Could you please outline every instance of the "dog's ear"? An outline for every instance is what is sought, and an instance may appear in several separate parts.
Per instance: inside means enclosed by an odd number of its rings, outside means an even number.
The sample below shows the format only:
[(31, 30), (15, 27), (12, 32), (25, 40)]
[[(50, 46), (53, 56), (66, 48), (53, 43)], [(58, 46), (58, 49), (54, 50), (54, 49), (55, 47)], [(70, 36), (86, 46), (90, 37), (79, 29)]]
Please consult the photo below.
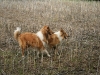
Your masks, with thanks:
[(43, 27), (44, 29), (48, 29), (49, 26), (45, 25)]
[(64, 32), (62, 28), (59, 30), (62, 32)]
[(49, 26), (46, 25), (44, 26), (45, 30), (49, 31), (50, 30)]
[(50, 35), (54, 34), (54, 33), (49, 27), (49, 31)]
[(47, 27), (48, 31), (50, 29), (48, 25)]
[(51, 27), (47, 26), (47, 31), (49, 35), (50, 35), (54, 33), (50, 28)]

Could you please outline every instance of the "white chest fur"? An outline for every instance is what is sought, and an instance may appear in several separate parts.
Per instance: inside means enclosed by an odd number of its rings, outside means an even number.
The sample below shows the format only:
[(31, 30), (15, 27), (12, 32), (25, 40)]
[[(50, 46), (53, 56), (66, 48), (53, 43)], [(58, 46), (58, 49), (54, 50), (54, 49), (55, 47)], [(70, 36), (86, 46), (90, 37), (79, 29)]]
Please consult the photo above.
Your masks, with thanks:
[(44, 46), (45, 44), (46, 43), (42, 40), (44, 39), (43, 35), (41, 31), (37, 32), (36, 34), (40, 39), (42, 42)]
[(56, 34), (60, 42), (61, 42), (63, 38), (61, 36), (61, 32), (60, 31), (53, 33)]

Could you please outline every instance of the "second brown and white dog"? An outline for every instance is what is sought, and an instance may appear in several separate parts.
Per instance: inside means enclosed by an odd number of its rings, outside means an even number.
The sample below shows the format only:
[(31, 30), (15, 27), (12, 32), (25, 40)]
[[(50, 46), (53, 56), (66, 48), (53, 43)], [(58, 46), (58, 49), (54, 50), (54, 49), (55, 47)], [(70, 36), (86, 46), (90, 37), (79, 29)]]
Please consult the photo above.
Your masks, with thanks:
[(20, 26), (19, 28), (18, 26), (14, 32), (14, 38), (18, 41), (20, 48), (21, 46), (22, 52), (22, 57), (24, 57), (24, 53), (25, 49), (31, 46), (32, 47), (38, 49), (37, 55), (37, 57), (40, 51), (42, 53), (41, 58), (41, 62), (43, 62), (43, 53), (45, 52), (49, 58), (50, 56), (48, 52), (45, 48), (45, 44), (48, 43), (48, 37), (51, 33), (51, 31), (49, 27), (50, 26), (43, 26), (40, 31), (39, 31), (36, 33), (27, 32), (23, 33), (20, 32), (21, 30)]
[(58, 51), (56, 49), (59, 44), (60, 44), (62, 40), (67, 38), (68, 36), (68, 35), (61, 27), (60, 31), (55, 32), (51, 35), (49, 36), (48, 43), (49, 47), (53, 48), (55, 51), (55, 55)]

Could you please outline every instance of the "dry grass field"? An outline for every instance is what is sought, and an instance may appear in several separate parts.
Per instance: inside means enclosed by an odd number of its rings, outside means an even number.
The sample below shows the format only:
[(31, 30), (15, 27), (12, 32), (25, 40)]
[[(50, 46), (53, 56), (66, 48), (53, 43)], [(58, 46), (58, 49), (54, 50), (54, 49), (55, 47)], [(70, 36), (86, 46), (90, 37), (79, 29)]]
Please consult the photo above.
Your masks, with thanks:
[[(100, 2), (90, 1), (76, 1), (58, 0), (31, 0), (27, 1), (23, 0), (0, 0), (0, 75), (100, 75)], [(21, 50), (19, 46), (17, 41), (14, 39), (13, 34), (14, 31), (18, 26), (22, 28), (22, 32), (27, 32), (27, 31), (36, 33), (43, 25), (49, 25), (52, 30), (55, 31), (61, 30), (59, 29), (62, 28), (71, 36), (67, 38), (67, 39), (63, 41), (59, 47), (59, 51), (60, 55), (54, 55), (53, 50), (47, 48), (52, 58), (48, 58), (45, 54), (44, 57), (44, 63), (40, 63), (40, 59), (35, 59), (36, 55), (36, 53), (33, 48), (28, 48), (25, 53), (25, 59), (22, 59), (21, 54)]]

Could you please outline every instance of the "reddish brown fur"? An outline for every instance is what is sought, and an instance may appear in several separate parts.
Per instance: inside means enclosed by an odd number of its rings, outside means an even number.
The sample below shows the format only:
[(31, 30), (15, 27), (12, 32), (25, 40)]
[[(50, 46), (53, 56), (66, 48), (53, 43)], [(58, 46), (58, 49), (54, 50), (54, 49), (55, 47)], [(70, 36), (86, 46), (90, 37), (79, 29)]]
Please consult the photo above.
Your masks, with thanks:
[[(60, 44), (60, 41), (56, 34), (53, 33), (53, 34), (49, 36), (48, 43), (48, 45), (52, 48), (56, 49), (58, 44)], [(62, 40), (67, 38), (68, 36), (65, 31), (61, 28), (60, 32), (61, 36), (63, 39)]]
[[(50, 35), (54, 33), (49, 27), (45, 26), (41, 29), (41, 30), (43, 34), (44, 38), (43, 41), (47, 43), (48, 43), (49, 34)], [(49, 33), (48, 31), (49, 29)]]
[[(31, 46), (31, 47), (36, 48), (40, 51), (42, 52), (44, 49), (45, 51), (46, 52), (48, 56), (50, 56), (47, 51), (46, 51), (44, 46), (42, 42), (38, 36), (34, 33), (29, 32), (21, 33), (19, 32), (21, 31), (15, 31), (14, 34), (15, 39), (17, 40), (19, 44), (22, 49), (22, 56), (24, 56), (24, 53), (25, 49)], [(43, 41), (45, 42), (49, 41), (47, 40), (49, 35), (50, 35), (51, 31), (50, 33), (50, 28), (47, 26), (42, 26), (44, 27), (40, 30), (42, 33), (44, 38)]]
[[(50, 43), (47, 43), (51, 46), (55, 46), (60, 43), (60, 41), (56, 34), (53, 33), (53, 34), (49, 36), (48, 42)], [(64, 33), (64, 31), (61, 27), (60, 34), (61, 32), (61, 36), (64, 40), (64, 37), (66, 39), (68, 35), (67, 35), (65, 31)]]
[(37, 48), (39, 49), (37, 50), (43, 50), (44, 48), (42, 41), (40, 40), (38, 36), (34, 33), (26, 32), (27, 33), (22, 33), (18, 38), (18, 40), (19, 44), (22, 49), (22, 54), (24, 57), (24, 50), (30, 46), (34, 48), (34, 47)]
[(57, 34), (54, 34), (50, 35), (50, 36), (48, 40), (48, 43), (50, 47), (56, 46), (56, 45), (60, 43), (60, 42), (57, 36), (55, 35)]

